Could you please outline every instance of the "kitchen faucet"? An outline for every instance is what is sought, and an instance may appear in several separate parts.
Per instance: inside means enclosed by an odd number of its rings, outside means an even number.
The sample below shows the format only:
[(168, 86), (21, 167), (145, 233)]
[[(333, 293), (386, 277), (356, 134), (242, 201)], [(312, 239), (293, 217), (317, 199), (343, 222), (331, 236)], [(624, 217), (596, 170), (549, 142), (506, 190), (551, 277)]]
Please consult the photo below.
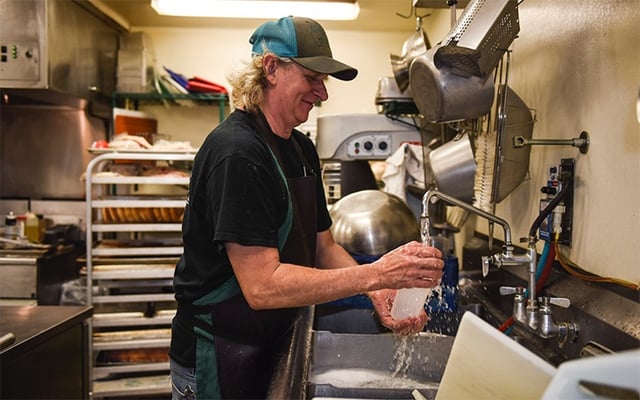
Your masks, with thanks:
[(491, 256), (482, 256), (482, 268), (483, 276), (487, 275), (489, 267), (492, 263), (498, 267), (507, 266), (527, 265), (528, 277), (528, 301), (525, 288), (500, 287), (500, 295), (515, 294), (513, 312), (514, 320), (528, 327), (542, 338), (558, 337), (563, 345), (566, 340), (573, 341), (578, 333), (578, 325), (572, 322), (555, 323), (553, 319), (550, 305), (554, 304), (567, 308), (570, 304), (569, 299), (561, 298), (540, 297), (540, 307), (536, 298), (536, 278), (537, 256), (535, 244), (537, 239), (534, 235), (529, 235), (527, 251), (523, 254), (514, 254), (514, 247), (512, 241), (510, 226), (506, 220), (436, 190), (429, 190), (424, 195), (422, 201), (422, 211), (421, 218), (427, 222), (430, 217), (429, 204), (437, 199), (447, 202), (502, 226), (504, 233), (504, 243), (502, 247), (502, 251)]

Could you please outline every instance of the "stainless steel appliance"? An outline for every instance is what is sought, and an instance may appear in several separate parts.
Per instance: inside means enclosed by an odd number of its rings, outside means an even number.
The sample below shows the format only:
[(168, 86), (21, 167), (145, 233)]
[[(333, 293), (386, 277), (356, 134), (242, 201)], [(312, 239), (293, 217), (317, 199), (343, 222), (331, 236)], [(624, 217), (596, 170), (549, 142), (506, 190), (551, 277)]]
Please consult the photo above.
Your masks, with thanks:
[(0, 0), (0, 88), (32, 89), (24, 94), (37, 99), (42, 93), (50, 90), (72, 95), (91, 101), (95, 107), (102, 106), (107, 116), (115, 83), (116, 57), (119, 35), (122, 30), (118, 25), (93, 8), (88, 1), (64, 0)]
[(380, 114), (363, 114), (340, 114), (319, 116), (317, 124), (316, 146), (320, 159), (323, 163), (323, 177), (325, 184), (325, 189), (329, 203), (333, 203), (342, 197), (359, 190), (374, 189), (378, 188), (369, 162), (386, 160), (390, 156), (405, 142), (421, 144), (421, 134), (411, 118), (398, 116), (392, 117)]
[(0, 194), (3, 199), (83, 199), (84, 193), (80, 178), (88, 162), (89, 156), (87, 149), (94, 140), (106, 138), (111, 112), (111, 96), (115, 86), (116, 55), (120, 30), (118, 26), (91, 7), (89, 2), (73, 0), (0, 0), (0, 133)]
[(79, 268), (74, 260), (81, 254), (80, 249), (70, 246), (59, 249), (6, 249), (0, 250), (0, 300), (10, 300), (14, 302), (24, 302), (31, 303), (35, 301), (39, 305), (59, 305), (63, 283), (76, 279), (79, 275)]
[[(0, 104), (0, 194), (3, 199), (15, 199), (80, 200), (84, 198), (84, 189), (81, 178), (90, 159), (90, 155), (87, 150), (93, 141), (107, 138), (107, 128), (102, 120), (87, 115), (85, 109), (57, 105), (52, 106), (15, 104)], [(21, 209), (14, 209), (15, 212), (25, 211)], [(8, 95), (12, 100), (14, 95)]]

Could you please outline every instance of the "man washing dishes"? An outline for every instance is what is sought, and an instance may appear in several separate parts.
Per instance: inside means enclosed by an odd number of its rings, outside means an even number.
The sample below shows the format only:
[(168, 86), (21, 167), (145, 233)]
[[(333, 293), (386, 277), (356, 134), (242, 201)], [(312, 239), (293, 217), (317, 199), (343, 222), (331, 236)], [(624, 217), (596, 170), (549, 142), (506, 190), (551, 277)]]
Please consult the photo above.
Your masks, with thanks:
[(382, 324), (398, 334), (411, 334), (422, 330), (427, 320), (426, 314), (400, 321), (394, 320), (389, 313), (397, 289), (412, 287), (434, 288), (441, 279), (443, 264), (441, 251), (417, 242), (408, 243), (389, 252), (373, 263), (360, 265), (334, 240), (330, 231), (331, 221), (327, 208), (320, 173), (320, 162), (312, 142), (295, 128), (306, 121), (315, 103), (328, 100), (325, 82), (329, 76), (348, 82), (356, 77), (358, 70), (334, 59), (325, 31), (319, 23), (309, 18), (287, 17), (261, 25), (251, 36), (252, 59), (244, 68), (230, 76), (234, 110), (204, 141), (195, 158), (183, 223), (184, 253), (176, 267), (174, 283), (179, 308), (173, 323), (170, 353), (173, 399), (266, 399), (275, 366), (287, 343), (299, 308), (364, 293), (369, 295)]

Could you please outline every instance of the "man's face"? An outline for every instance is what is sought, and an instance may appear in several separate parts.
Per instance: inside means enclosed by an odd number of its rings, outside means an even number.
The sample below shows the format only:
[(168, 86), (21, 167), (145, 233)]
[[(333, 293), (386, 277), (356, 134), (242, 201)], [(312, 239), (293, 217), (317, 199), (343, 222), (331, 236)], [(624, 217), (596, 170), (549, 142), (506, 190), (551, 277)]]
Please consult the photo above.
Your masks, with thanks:
[(305, 68), (293, 62), (279, 65), (279, 72), (276, 86), (274, 88), (279, 94), (275, 97), (281, 112), (280, 116), (292, 128), (307, 121), (310, 112), (316, 102), (321, 101), (326, 101), (328, 98), (325, 82), (327, 75), (318, 73)]

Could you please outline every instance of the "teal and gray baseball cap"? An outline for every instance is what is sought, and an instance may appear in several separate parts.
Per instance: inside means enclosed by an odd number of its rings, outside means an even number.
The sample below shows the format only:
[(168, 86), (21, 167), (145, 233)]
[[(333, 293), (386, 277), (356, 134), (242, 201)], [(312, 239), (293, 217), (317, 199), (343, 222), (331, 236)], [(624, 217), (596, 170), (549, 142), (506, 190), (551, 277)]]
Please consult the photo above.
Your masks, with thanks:
[(249, 40), (252, 45), (252, 55), (260, 55), (266, 52), (270, 52), (284, 58), (289, 58), (303, 67), (316, 72), (330, 75), (338, 79), (346, 81), (354, 79), (358, 73), (357, 69), (336, 60), (332, 57), (332, 53), (325, 30), (318, 22), (309, 18), (288, 16), (275, 21), (269, 21), (258, 27)]

